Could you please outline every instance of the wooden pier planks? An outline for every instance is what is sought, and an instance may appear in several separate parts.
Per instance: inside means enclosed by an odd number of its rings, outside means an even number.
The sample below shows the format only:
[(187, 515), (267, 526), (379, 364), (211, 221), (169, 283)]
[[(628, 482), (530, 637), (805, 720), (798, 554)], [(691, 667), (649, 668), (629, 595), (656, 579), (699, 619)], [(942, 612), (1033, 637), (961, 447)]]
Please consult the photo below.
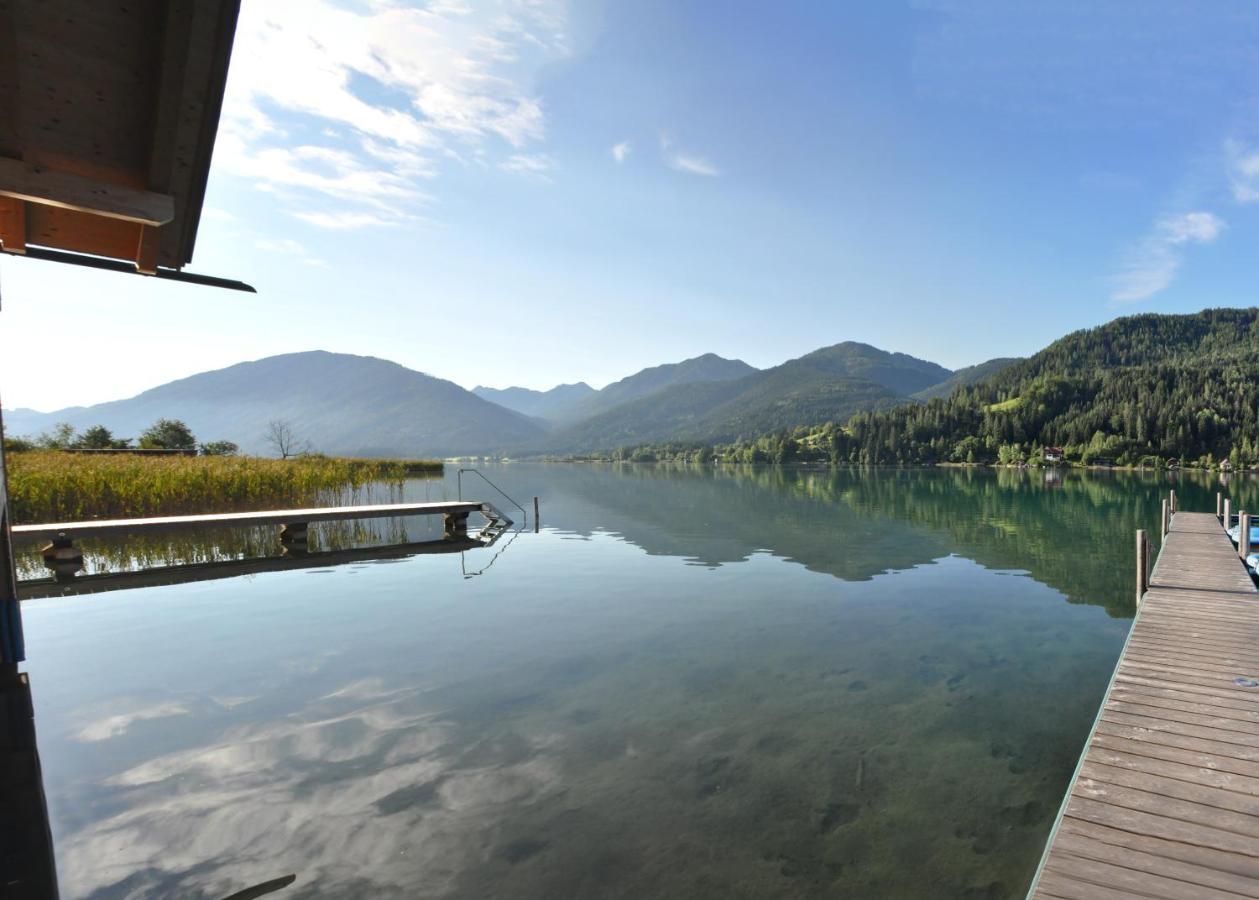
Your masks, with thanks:
[(1122, 898), (1259, 898), (1259, 685), (1247, 686), (1247, 678), (1259, 683), (1259, 593), (1215, 515), (1176, 512), (1139, 611), (1028, 897), (1067, 900), (1118, 900)]

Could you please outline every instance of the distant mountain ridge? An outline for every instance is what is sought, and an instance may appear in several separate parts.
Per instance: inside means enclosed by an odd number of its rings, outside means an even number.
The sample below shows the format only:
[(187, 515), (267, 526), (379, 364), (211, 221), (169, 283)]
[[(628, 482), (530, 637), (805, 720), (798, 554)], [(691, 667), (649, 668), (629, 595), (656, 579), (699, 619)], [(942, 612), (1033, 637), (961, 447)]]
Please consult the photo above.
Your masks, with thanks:
[(265, 438), (268, 422), (279, 419), (290, 422), (297, 438), (323, 453), (366, 456), (451, 456), (475, 451), (505, 453), (517, 446), (538, 441), (545, 432), (540, 423), (476, 396), (455, 384), (377, 358), (311, 351), (270, 357), (180, 379), (123, 400), (32, 415), (5, 413), (8, 434), (34, 434), (64, 421), (79, 429), (102, 423), (120, 436), (134, 437), (160, 417), (183, 419), (202, 440), (232, 440), (248, 453), (269, 453)]
[(471, 392), (484, 399), (525, 415), (552, 421), (565, 417), (576, 406), (596, 393), (595, 389), (584, 382), (572, 384), (561, 384), (544, 392), (520, 387), (498, 389), (477, 385)]
[(385, 360), (319, 351), (275, 356), (177, 380), (124, 400), (45, 413), (25, 409), (4, 412), (9, 435), (36, 435), (63, 421), (79, 430), (101, 423), (122, 437), (134, 437), (160, 417), (184, 419), (202, 440), (232, 440), (248, 453), (267, 453), (265, 434), (269, 421), (285, 419), (314, 450), (332, 454), (376, 456), (532, 455), (580, 453), (658, 441), (724, 441), (802, 425), (844, 420), (860, 411), (886, 409), (962, 376), (932, 362), (850, 341), (825, 347), (764, 370), (710, 353), (678, 362), (649, 367), (596, 391), (583, 381), (542, 391), (478, 386), (472, 391)]
[(687, 384), (725, 382), (743, 377), (758, 370), (741, 360), (731, 360), (709, 353), (676, 363), (660, 365), (644, 369), (609, 385), (577, 404), (566, 418), (572, 420), (594, 416), (623, 404), (668, 389)]
[(755, 436), (783, 428), (845, 419), (860, 410), (881, 409), (910, 400), (908, 395), (952, 376), (950, 370), (905, 354), (891, 353), (858, 342), (846, 342), (823, 348), (766, 370), (753, 370), (742, 378), (676, 385), (614, 407), (554, 432), (544, 446), (551, 453), (575, 453), (668, 441), (710, 443)]

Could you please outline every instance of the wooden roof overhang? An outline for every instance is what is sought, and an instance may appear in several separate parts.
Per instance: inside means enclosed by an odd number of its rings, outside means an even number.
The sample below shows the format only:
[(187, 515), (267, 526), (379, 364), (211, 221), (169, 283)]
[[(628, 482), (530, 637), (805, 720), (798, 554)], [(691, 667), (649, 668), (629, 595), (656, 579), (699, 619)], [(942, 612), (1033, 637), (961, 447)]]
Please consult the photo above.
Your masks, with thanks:
[(239, 9), (239, 0), (0, 0), (0, 247), (4, 252), (251, 290), (244, 284), (180, 272), (192, 259)]

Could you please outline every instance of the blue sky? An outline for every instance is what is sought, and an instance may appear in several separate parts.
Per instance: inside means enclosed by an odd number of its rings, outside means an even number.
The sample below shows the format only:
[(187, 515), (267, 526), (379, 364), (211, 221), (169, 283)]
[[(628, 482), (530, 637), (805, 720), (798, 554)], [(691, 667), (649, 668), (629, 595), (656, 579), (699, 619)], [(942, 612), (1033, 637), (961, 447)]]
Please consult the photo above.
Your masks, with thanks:
[(381, 356), (459, 383), (540, 387), (584, 379), (597, 386), (643, 367), (712, 351), (763, 367), (840, 340), (860, 340), (958, 367), (1000, 355), (1028, 354), (1068, 331), (1139, 311), (1174, 312), (1259, 303), (1259, 8), (1248, 2), (862, 2), (706, 3), (677, 0), (441, 0), (429, 3), (245, 0), (194, 270), (251, 281), (257, 296), (115, 276), (7, 257), (0, 259), (0, 377), (5, 405), (46, 409), (118, 398), (180, 376), (270, 354), (316, 348)]

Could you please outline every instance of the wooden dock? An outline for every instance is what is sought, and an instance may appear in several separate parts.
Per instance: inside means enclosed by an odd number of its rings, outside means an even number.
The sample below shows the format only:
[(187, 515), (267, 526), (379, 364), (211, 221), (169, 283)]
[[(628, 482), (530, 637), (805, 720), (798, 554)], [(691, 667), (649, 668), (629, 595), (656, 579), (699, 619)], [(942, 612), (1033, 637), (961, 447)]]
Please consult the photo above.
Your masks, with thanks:
[(1259, 898), (1259, 593), (1215, 515), (1177, 512), (1174, 518), (1111, 682), (1028, 896), (1066, 900), (1118, 900), (1122, 898)]
[(11, 531), (14, 540), (53, 539), (62, 536), (76, 538), (122, 535), (190, 529), (197, 530), (214, 527), (248, 527), (266, 525), (308, 524), (314, 522), (337, 521), (424, 515), (465, 516), (472, 512), (481, 512), (485, 504), (479, 501), (445, 501), (421, 503), (311, 508), (110, 520), (97, 520), (12, 526)]
[[(14, 526), (9, 531), (14, 541), (50, 541), (41, 550), (45, 563), (54, 574), (54, 581), (62, 584), (75, 580), (84, 566), (84, 553), (74, 542), (90, 537), (127, 536), (146, 533), (215, 528), (236, 528), (280, 525), (279, 540), (286, 554), (306, 555), (310, 523), (418, 516), (441, 516), (447, 545), (460, 545), (468, 540), (468, 516), (473, 513), (481, 514), (487, 520), (475, 543), (490, 544), (514, 522), (487, 501), (459, 501), (293, 509), (113, 520), (94, 520)], [(93, 578), (102, 584), (118, 584), (125, 579)], [(169, 573), (164, 570), (154, 576), (165, 578)], [(441, 552), (430, 547), (423, 552)], [(214, 572), (223, 572), (228, 567), (221, 567)]]

